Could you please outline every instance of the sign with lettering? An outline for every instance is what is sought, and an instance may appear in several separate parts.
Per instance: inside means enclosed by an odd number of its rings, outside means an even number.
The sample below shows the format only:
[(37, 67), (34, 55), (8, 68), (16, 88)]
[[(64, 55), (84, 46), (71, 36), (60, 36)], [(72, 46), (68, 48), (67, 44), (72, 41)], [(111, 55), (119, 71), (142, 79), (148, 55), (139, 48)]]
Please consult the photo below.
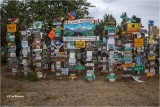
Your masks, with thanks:
[(85, 48), (85, 41), (76, 41), (76, 48)]
[(7, 24), (7, 32), (16, 32), (16, 24)]
[(128, 64), (123, 64), (120, 66), (125, 67), (134, 67), (135, 65), (135, 63), (126, 63)]
[(63, 41), (67, 41), (65, 42), (70, 41), (99, 41), (99, 36), (83, 36), (79, 37), (63, 37)]
[(148, 60), (155, 60), (155, 56), (148, 56)]
[(135, 71), (143, 71), (144, 70), (144, 66), (136, 66), (132, 69)]

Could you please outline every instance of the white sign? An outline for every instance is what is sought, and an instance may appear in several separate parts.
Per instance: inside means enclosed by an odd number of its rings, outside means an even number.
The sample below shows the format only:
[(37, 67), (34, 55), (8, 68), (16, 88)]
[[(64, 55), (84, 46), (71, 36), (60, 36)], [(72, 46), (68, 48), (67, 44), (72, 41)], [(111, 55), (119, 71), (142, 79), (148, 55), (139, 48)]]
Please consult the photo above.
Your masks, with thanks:
[(21, 31), (21, 35), (23, 35), (23, 36), (27, 34), (27, 31)]
[(22, 43), (21, 43), (23, 48), (29, 47), (28, 46), (28, 41), (22, 41)]
[(33, 24), (33, 28), (38, 29), (42, 28), (42, 22), (40, 21), (35, 21)]
[(99, 36), (82, 36), (80, 37), (63, 37), (63, 41), (99, 41)]

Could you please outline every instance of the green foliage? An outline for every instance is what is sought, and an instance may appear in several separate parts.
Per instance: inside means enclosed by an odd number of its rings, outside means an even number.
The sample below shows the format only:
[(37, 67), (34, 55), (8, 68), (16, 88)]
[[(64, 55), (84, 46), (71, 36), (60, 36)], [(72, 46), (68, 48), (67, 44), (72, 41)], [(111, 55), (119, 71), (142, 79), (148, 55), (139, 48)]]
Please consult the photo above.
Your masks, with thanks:
[(27, 80), (32, 81), (37, 81), (38, 80), (37, 73), (35, 72), (28, 72), (27, 76), (26, 77)]
[(6, 55), (1, 55), (1, 63), (7, 63), (7, 59)]

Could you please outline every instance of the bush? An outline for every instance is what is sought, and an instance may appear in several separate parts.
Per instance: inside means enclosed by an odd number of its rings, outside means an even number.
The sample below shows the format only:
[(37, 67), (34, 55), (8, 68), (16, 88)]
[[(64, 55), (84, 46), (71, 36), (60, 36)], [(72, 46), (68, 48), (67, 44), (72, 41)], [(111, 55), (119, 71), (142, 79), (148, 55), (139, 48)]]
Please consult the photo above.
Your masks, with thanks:
[(1, 63), (7, 63), (7, 59), (6, 55), (2, 55), (1, 58)]
[(38, 80), (37, 73), (35, 72), (28, 72), (27, 76), (26, 77), (27, 80), (32, 81), (37, 81)]

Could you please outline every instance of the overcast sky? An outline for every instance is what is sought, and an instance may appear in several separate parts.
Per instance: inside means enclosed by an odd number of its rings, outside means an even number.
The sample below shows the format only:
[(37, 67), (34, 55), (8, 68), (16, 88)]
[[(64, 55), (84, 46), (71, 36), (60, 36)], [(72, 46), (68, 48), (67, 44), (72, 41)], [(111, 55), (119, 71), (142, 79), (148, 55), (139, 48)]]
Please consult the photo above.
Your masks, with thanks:
[[(123, 12), (127, 12), (129, 18), (130, 18), (134, 15), (135, 15), (140, 18), (141, 18), (142, 24), (146, 29), (148, 25), (148, 20), (154, 20), (155, 25), (159, 27), (160, 29), (160, 0), (86, 0), (96, 7), (93, 7), (89, 9), (90, 15), (96, 19), (103, 19), (104, 14), (112, 14), (116, 19), (119, 24), (122, 20), (120, 17), (120, 16), (122, 13)], [(0, 4), (2, 1), (4, 0), (0, 0)]]
[(148, 25), (148, 20), (154, 20), (155, 25), (159, 27), (160, 29), (160, 6), (160, 0), (88, 0), (86, 1), (97, 7), (90, 8), (89, 11), (91, 16), (97, 19), (103, 19), (103, 15), (106, 14), (112, 14), (116, 19), (119, 24), (122, 20), (120, 17), (120, 15), (123, 13), (121, 12), (126, 12), (129, 18), (130, 18), (134, 15), (135, 15), (140, 18), (141, 18), (142, 24), (146, 29)]

